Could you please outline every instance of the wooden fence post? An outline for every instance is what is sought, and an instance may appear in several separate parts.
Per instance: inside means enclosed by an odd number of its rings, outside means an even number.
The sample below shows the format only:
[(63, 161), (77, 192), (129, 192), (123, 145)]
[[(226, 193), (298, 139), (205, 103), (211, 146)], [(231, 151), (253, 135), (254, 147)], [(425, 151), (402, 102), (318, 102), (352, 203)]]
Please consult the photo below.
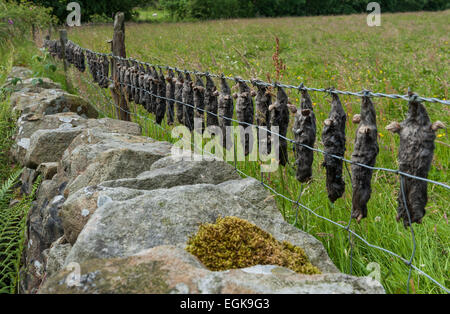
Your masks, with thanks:
[(68, 40), (67, 37), (67, 30), (63, 29), (60, 29), (59, 33), (60, 37), (60, 41), (62, 52), (62, 58), (64, 69), (65, 78), (66, 86), (66, 87), (70, 86), (68, 84), (67, 74), (68, 64), (66, 60), (66, 53), (65, 48)]
[[(123, 92), (123, 88), (119, 85), (116, 68), (117, 68), (117, 62), (113, 57), (111, 61), (112, 67), (112, 74), (114, 83), (109, 86), (112, 96), (117, 108), (117, 117), (121, 120), (127, 121), (131, 121), (127, 100)], [(114, 25), (114, 33), (111, 45), (111, 50), (113, 55), (121, 57), (126, 58), (125, 37), (125, 28), (124, 13), (119, 12), (115, 14)]]

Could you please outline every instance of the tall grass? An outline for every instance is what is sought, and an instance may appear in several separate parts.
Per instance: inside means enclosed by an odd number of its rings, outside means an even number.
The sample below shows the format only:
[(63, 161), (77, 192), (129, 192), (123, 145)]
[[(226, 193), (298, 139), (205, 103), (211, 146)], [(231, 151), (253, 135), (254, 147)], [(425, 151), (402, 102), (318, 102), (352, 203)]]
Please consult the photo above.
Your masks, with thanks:
[[(405, 94), (408, 87), (422, 95), (448, 99), (449, 41), (450, 26), (447, 22), (450, 11), (434, 13), (382, 14), (382, 28), (369, 28), (365, 23), (365, 15), (326, 17), (238, 20), (171, 24), (127, 25), (127, 56), (150, 62), (250, 78), (254, 76), (273, 80), (276, 74), (272, 59), (275, 49), (275, 35), (280, 39), (280, 56), (286, 65), (286, 70), (281, 73), (283, 82), (318, 87), (334, 86), (338, 89), (356, 91), (367, 89), (380, 92)], [(351, 228), (371, 243), (383, 247), (409, 259), (413, 250), (410, 231), (395, 221), (399, 181), (397, 175), (375, 171), (373, 181), (373, 193), (369, 205), (369, 217), (360, 224), (352, 223)], [(445, 286), (449, 287), (449, 252), (450, 234), (448, 224), (450, 194), (447, 190), (429, 184), (429, 199), (426, 216), (422, 225), (415, 225), (417, 250), (413, 263)], [(360, 276), (372, 273), (368, 265), (374, 262), (380, 265), (382, 283), (389, 293), (405, 293), (407, 288), (408, 268), (403, 262), (381, 251), (373, 249), (354, 239), (352, 273)], [(349, 173), (345, 172), (347, 187), (344, 196), (333, 205), (328, 201), (325, 186), (325, 172), (321, 165), (324, 156), (316, 153), (313, 167), (314, 175), (313, 181), (305, 186), (301, 202), (323, 216), (346, 225), (350, 216), (352, 192)], [(297, 227), (312, 234), (323, 243), (334, 263), (344, 272), (350, 272), (350, 249), (348, 233), (300, 208)], [(407, 102), (382, 98), (375, 98), (378, 122), (380, 151), (376, 166), (396, 169), (399, 138), (386, 132), (385, 126), (392, 121), (404, 119), (407, 109)], [(70, 30), (69, 38), (85, 47), (102, 52), (108, 52), (106, 41), (112, 34), (112, 26), (97, 26)], [(108, 116), (115, 117), (108, 93), (91, 84), (86, 76), (71, 70), (71, 80), (79, 93), (87, 97)], [(450, 153), (448, 136), (442, 130), (438, 135), (438, 142), (429, 178), (449, 184), (448, 170)], [(275, 190), (293, 199), (297, 199), (301, 186), (295, 179), (293, 167), (289, 166), (263, 178)], [(313, 93), (314, 108), (318, 119), (318, 148), (323, 148), (320, 138), (322, 124), (330, 109), (330, 100), (325, 94)], [(436, 285), (424, 277), (414, 272), (409, 285), (413, 293), (443, 293)], [(144, 128), (144, 135), (174, 142), (170, 135), (170, 126), (163, 122), (164, 131), (143, 118), (135, 118)], [(426, 104), (432, 120), (439, 119), (449, 125), (449, 107), (437, 104)], [(293, 223), (297, 208), (282, 198), (276, 197), (280, 210), (287, 221)], [(360, 99), (343, 95), (341, 99), (349, 117), (359, 112)], [(356, 128), (348, 118), (346, 158), (351, 159)], [(260, 178), (259, 164), (241, 161), (237, 167), (249, 175)], [(300, 100), (297, 91), (288, 91), (292, 103), (298, 104)], [(153, 119), (142, 107), (131, 105), (133, 111)], [(290, 165), (294, 163), (291, 144)], [(291, 131), (287, 136), (293, 138)]]

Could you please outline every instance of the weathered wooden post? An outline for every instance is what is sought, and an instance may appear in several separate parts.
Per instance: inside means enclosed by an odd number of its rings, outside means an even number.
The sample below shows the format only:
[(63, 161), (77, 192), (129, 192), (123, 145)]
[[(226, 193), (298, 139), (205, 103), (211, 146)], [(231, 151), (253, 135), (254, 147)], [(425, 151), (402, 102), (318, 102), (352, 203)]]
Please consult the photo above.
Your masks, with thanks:
[[(122, 91), (123, 90), (119, 83), (117, 75), (117, 59), (112, 58), (111, 62), (112, 68), (112, 73), (114, 82), (109, 86), (112, 96), (117, 108), (117, 117), (121, 120), (127, 121), (131, 121), (127, 100), (125, 96)], [(111, 44), (111, 49), (113, 56), (117, 56), (119, 57), (126, 58), (125, 37), (125, 32), (124, 13), (119, 12), (115, 14), (114, 27), (114, 33), (113, 38)]]

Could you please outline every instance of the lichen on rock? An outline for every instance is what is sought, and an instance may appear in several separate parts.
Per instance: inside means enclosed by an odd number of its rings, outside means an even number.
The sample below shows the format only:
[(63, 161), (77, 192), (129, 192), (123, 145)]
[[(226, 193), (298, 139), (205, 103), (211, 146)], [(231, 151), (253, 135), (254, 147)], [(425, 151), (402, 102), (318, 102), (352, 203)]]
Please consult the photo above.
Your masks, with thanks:
[(190, 238), (186, 250), (197, 257), (208, 269), (215, 271), (221, 271), (239, 268), (244, 268), (259, 265), (276, 265), (288, 268), (298, 273), (311, 275), (321, 273), (319, 269), (311, 264), (307, 256), (302, 248), (295, 246), (286, 241), (281, 242), (277, 240), (270, 234), (251, 223), (245, 220), (235, 217), (230, 217), (220, 218), (220, 216), (214, 224), (207, 223), (200, 226), (198, 233)]

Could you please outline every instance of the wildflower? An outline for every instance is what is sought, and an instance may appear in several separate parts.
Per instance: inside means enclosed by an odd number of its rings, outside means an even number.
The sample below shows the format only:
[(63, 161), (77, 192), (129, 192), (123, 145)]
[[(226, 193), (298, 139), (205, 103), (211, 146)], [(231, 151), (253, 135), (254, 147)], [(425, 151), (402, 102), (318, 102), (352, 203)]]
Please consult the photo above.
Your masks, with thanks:
[(8, 19), (8, 23), (11, 25), (15, 24), (14, 23), (12, 19)]
[(441, 134), (437, 135), (438, 138), (440, 138), (444, 136), (444, 134)]
[(381, 217), (380, 216), (376, 216), (375, 218), (375, 222), (380, 222), (381, 221)]
[(385, 136), (381, 133), (379, 133), (380, 138), (381, 137), (383, 137)]
[(384, 71), (380, 70), (380, 74), (383, 74), (383, 72)]

